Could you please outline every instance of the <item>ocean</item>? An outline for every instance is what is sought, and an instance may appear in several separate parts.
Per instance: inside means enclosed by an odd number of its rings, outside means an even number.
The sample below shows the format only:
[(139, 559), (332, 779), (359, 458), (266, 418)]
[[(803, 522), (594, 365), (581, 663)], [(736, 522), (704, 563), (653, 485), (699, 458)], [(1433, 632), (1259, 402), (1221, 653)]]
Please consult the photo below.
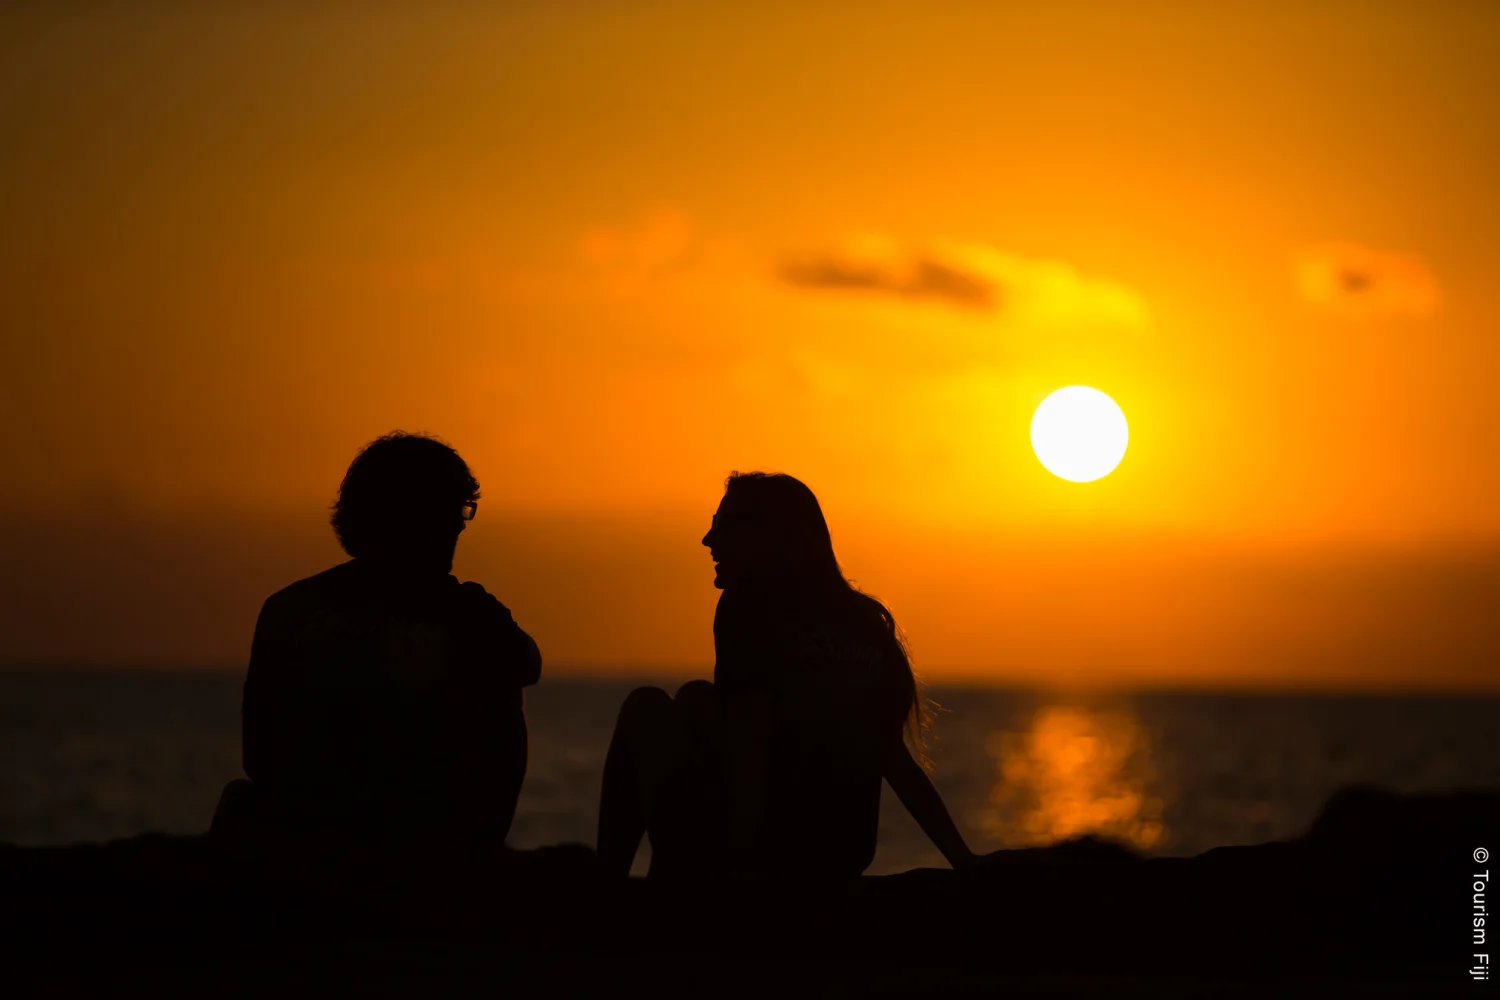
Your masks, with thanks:
[[(1157, 693), (1099, 696), (1054, 696), (1032, 691), (936, 687), (928, 693), (942, 706), (928, 750), (935, 782), (974, 850), (1046, 844), (1089, 832), (1112, 837), (1152, 855), (1192, 855), (1213, 847), (1291, 838), (1305, 830), (1332, 791), (1357, 783), (1406, 792), (1500, 787), (1500, 699), (1480, 697), (1280, 696)], [(0, 669), (0, 843), (56, 845), (124, 837), (150, 830), (187, 834), (206, 829), (223, 783), (239, 775), (239, 675), (223, 672), (36, 667)], [(546, 679), (527, 694), (532, 756), (510, 841), (516, 847), (593, 841), (602, 764), (619, 702), (637, 682)], [(944, 863), (887, 789), (873, 875)]]

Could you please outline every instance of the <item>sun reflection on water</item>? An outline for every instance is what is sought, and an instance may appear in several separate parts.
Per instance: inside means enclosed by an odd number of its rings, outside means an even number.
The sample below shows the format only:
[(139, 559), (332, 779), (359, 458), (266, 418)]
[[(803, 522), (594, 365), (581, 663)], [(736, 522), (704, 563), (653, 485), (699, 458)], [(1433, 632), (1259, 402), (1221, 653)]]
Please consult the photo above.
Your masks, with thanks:
[(1088, 834), (1114, 839), (1143, 850), (1159, 845), (1167, 833), (1161, 821), (1163, 801), (1152, 794), (1154, 780), (1148, 736), (1135, 714), (1126, 708), (1092, 708), (1074, 704), (1049, 704), (1036, 709), (1027, 732), (993, 732), (987, 742), (999, 775), (981, 819), (986, 833), (1004, 847), (1040, 846)]

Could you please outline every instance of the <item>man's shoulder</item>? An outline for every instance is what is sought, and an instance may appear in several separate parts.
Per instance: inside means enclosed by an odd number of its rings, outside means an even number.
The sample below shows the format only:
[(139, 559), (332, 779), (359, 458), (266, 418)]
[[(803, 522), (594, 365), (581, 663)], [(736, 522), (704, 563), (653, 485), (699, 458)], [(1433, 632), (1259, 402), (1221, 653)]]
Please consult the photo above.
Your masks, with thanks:
[(268, 597), (264, 603), (264, 609), (278, 610), (309, 606), (326, 600), (331, 596), (349, 591), (355, 584), (352, 559), (317, 574), (297, 581), (282, 588)]
[(473, 581), (458, 583), (454, 577), (449, 577), (454, 602), (461, 615), (474, 616), (479, 620), (494, 624), (514, 624), (508, 608), (480, 584)]

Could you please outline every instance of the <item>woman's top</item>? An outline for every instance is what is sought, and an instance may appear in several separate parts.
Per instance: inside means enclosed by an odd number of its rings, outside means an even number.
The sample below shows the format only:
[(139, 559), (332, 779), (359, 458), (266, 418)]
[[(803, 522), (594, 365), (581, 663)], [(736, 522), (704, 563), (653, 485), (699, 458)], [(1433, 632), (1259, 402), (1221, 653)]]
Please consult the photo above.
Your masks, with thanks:
[(893, 634), (876, 615), (876, 604), (852, 591), (835, 592), (820, 601), (795, 600), (784, 594), (737, 588), (721, 594), (714, 622), (716, 656), (715, 685), (725, 706), (755, 690), (769, 695), (772, 719), (762, 822), (755, 854), (769, 871), (853, 877), (870, 865), (875, 851), (884, 755), (900, 734), (911, 705), (911, 674)]

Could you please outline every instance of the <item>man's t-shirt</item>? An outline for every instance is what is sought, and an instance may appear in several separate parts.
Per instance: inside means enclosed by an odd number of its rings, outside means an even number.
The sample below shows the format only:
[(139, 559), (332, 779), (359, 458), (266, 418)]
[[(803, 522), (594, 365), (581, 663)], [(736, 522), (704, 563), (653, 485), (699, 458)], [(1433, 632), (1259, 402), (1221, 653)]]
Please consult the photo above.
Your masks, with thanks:
[(354, 560), (285, 588), (265, 601), (255, 633), (242, 710), (244, 770), (286, 821), (297, 827), (338, 829), (377, 839), (418, 839), (455, 834), (504, 839), (527, 760), (521, 689), (539, 679), (541, 659), (535, 643), (516, 624), (507, 609), (475, 583), (460, 584), (452, 575), (418, 578), (393, 575)]
[(727, 590), (721, 595), (715, 618), (715, 685), (725, 703), (754, 690), (770, 695), (772, 714), (763, 830), (758, 850), (767, 866), (776, 871), (858, 876), (874, 858), (884, 753), (890, 741), (898, 740), (910, 705), (910, 672), (892, 634), (874, 615), (871, 603), (855, 594), (836, 595), (824, 606), (810, 607), (742, 590)]

